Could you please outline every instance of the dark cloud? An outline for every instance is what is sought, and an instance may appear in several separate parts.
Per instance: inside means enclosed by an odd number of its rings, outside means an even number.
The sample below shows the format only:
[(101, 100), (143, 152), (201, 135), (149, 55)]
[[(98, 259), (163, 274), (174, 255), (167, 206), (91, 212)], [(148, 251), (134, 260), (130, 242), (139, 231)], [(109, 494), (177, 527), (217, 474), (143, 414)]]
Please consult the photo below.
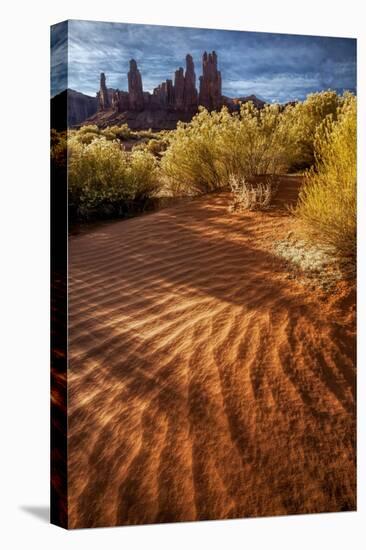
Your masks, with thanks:
[(223, 83), (223, 93), (232, 96), (255, 94), (269, 101), (286, 101), (297, 98), (302, 99), (310, 92), (331, 88), (341, 92), (345, 89), (356, 90), (356, 39), (321, 37), (172, 27), (81, 21), (68, 21), (68, 44), (66, 35), (67, 26), (57, 29), (52, 40), (53, 61), (52, 90), (53, 95), (65, 88), (65, 51), (68, 45), (68, 87), (92, 95), (98, 90), (99, 73), (106, 72), (108, 86), (127, 89), (128, 60), (135, 57), (141, 70), (145, 90), (150, 90), (166, 78), (172, 78), (175, 70), (184, 64), (186, 53), (192, 53), (195, 63), (197, 77), (201, 72), (201, 57), (204, 50), (217, 50)]
[(68, 42), (67, 38), (68, 34), (68, 22), (63, 22), (52, 27), (51, 28), (51, 96), (64, 90), (67, 86), (67, 62)]

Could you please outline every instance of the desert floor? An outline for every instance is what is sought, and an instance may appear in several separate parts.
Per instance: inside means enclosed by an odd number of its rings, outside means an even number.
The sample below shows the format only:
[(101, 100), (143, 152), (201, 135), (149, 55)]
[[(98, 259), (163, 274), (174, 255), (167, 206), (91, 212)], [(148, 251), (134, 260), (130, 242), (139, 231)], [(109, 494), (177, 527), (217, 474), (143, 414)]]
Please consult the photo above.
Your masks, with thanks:
[(283, 206), (296, 199), (300, 179), (293, 177), (282, 178), (276, 206), (272, 211), (228, 214), (228, 193), (206, 196), (150, 214), (104, 225), (90, 232), (69, 238), (69, 501), (70, 527), (84, 527), (351, 510), (355, 508), (355, 297), (352, 283), (340, 281), (331, 293), (302, 284), (295, 278), (289, 278), (288, 266), (270, 250), (274, 240), (284, 238), (294, 223)]

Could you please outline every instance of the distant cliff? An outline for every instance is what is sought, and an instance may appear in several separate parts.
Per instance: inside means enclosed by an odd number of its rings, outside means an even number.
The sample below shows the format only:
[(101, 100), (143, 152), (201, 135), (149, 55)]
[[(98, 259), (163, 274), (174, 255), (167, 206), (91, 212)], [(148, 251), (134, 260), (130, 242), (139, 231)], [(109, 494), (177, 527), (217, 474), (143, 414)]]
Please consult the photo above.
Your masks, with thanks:
[(67, 118), (67, 127), (78, 125), (96, 113), (98, 109), (98, 101), (97, 97), (92, 97), (70, 89), (67, 89), (51, 98), (51, 114), (52, 126), (56, 129), (61, 130), (66, 129), (66, 116)]

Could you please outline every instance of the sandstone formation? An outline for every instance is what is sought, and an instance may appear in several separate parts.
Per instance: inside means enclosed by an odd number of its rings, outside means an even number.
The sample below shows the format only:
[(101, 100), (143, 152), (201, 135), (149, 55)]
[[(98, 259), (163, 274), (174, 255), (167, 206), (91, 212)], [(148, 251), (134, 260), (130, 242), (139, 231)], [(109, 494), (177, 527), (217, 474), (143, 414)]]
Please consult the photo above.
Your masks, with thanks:
[(184, 78), (183, 102), (186, 109), (196, 109), (198, 104), (198, 99), (196, 85), (196, 76), (194, 70), (194, 65), (192, 56), (189, 53), (186, 57), (186, 70)]
[(128, 73), (128, 91), (121, 91), (117, 89), (107, 88), (105, 73), (100, 74), (100, 89), (97, 95), (99, 107), (99, 113), (87, 121), (103, 127), (113, 124), (127, 123), (132, 129), (171, 129), (176, 127), (178, 121), (189, 122), (197, 112), (200, 105), (211, 111), (218, 110), (225, 106), (231, 111), (236, 111), (240, 109), (240, 103), (254, 99), (255, 105), (261, 107), (265, 103), (252, 96), (234, 99), (222, 95), (222, 84), (221, 73), (218, 69), (218, 60), (216, 51), (210, 53), (204, 52), (202, 59), (202, 75), (199, 79), (199, 94), (196, 87), (196, 77), (193, 59), (189, 53), (186, 57), (186, 64), (185, 71), (182, 66), (176, 70), (173, 79), (166, 80), (153, 89), (152, 93), (143, 90), (142, 78), (135, 59), (130, 59), (130, 69)]
[(221, 74), (217, 67), (217, 55), (215, 51), (211, 53), (204, 52), (202, 63), (202, 71), (203, 73), (200, 79), (199, 104), (205, 107), (209, 110), (213, 110), (220, 109), (222, 105), (221, 82)]
[(106, 84), (106, 78), (104, 73), (102, 72), (100, 76), (100, 84), (99, 97), (98, 95), (100, 110), (107, 110), (110, 106), (110, 102), (109, 95)]
[(100, 89), (98, 93), (99, 111), (105, 111), (112, 110), (116, 112), (133, 111), (164, 109), (171, 111), (197, 112), (199, 103), (210, 110), (221, 108), (224, 104), (221, 93), (221, 75), (217, 68), (217, 56), (215, 52), (209, 53), (205, 52), (203, 56), (203, 75), (200, 79), (200, 93), (198, 98), (196, 86), (196, 78), (193, 59), (189, 53), (186, 57), (186, 68), (180, 67), (175, 71), (174, 80), (168, 79), (157, 86), (152, 93), (143, 91), (142, 78), (135, 59), (130, 60), (130, 69), (128, 73), (128, 92), (107, 88), (105, 73), (100, 74)]
[(123, 91), (115, 90), (113, 95), (112, 106), (112, 110), (116, 112), (123, 112), (129, 110), (130, 106), (129, 93), (125, 91)]
[(141, 75), (137, 67), (136, 61), (133, 58), (130, 62), (130, 70), (128, 73), (128, 83), (129, 105), (131, 110), (139, 111), (144, 109), (144, 101), (142, 81)]
[(174, 108), (174, 88), (172, 80), (168, 79), (153, 90), (153, 93), (150, 102), (150, 107), (163, 108)]
[(175, 91), (175, 108), (179, 110), (184, 108), (184, 82), (185, 82), (183, 69), (181, 66), (179, 69), (175, 71), (174, 89)]

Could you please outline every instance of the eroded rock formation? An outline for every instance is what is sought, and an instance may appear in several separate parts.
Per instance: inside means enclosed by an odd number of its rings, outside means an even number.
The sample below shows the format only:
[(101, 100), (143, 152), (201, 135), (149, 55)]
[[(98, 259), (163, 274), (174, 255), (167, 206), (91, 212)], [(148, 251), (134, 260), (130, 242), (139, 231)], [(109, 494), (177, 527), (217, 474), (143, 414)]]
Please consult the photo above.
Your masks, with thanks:
[(188, 112), (196, 112), (199, 104), (210, 110), (221, 108), (224, 103), (221, 92), (221, 74), (217, 67), (217, 56), (215, 52), (209, 53), (205, 52), (202, 60), (203, 74), (200, 78), (200, 91), (198, 96), (196, 85), (196, 78), (193, 59), (189, 53), (186, 57), (186, 69), (180, 68), (175, 71), (174, 82), (169, 78), (154, 89), (152, 94), (143, 91), (142, 78), (135, 59), (130, 59), (130, 69), (128, 73), (128, 92), (107, 88), (105, 73), (100, 74), (100, 89), (98, 93), (99, 109), (104, 112), (110, 109), (116, 112), (133, 111), (142, 111), (146, 109), (163, 109)]
[(186, 71), (181, 67), (175, 71), (174, 85), (172, 80), (167, 80), (154, 89), (151, 104), (154, 108), (154, 106), (164, 107), (170, 110), (183, 111), (196, 111), (198, 107), (198, 96), (196, 88), (196, 78), (194, 70), (194, 65), (192, 56), (188, 54), (186, 57)]
[(175, 71), (174, 87), (175, 95), (175, 108), (179, 110), (184, 108), (184, 72), (182, 67), (179, 68), (179, 69)]
[(143, 90), (142, 77), (135, 60), (131, 58), (128, 76), (128, 91), (122, 91), (107, 87), (105, 74), (101, 72), (100, 81), (100, 89), (97, 95), (100, 112), (90, 122), (104, 126), (126, 122), (132, 128), (136, 129), (140, 128), (169, 129), (174, 128), (179, 120), (189, 122), (202, 104), (208, 111), (219, 110), (225, 105), (230, 111), (238, 111), (242, 102), (255, 99), (254, 103), (259, 107), (265, 105), (262, 101), (252, 96), (240, 98), (230, 98), (222, 95), (221, 73), (218, 69), (218, 60), (216, 51), (210, 53), (204, 52), (202, 59), (202, 75), (199, 79), (199, 94), (196, 87), (196, 77), (193, 59), (189, 53), (186, 57), (186, 65), (185, 70), (181, 67), (175, 71), (174, 80), (168, 79), (155, 87), (152, 93)]
[(117, 112), (123, 112), (129, 110), (130, 106), (129, 93), (125, 91), (115, 90), (113, 94), (112, 105), (112, 109)]
[(99, 106), (100, 110), (107, 110), (110, 106), (109, 95), (108, 90), (106, 84), (106, 78), (104, 73), (102, 72), (100, 76), (100, 89), (98, 95), (99, 102)]
[(202, 76), (200, 77), (200, 81), (199, 104), (205, 107), (209, 110), (215, 110), (221, 108), (223, 103), (222, 99), (221, 84), (221, 74), (217, 67), (217, 55), (215, 51), (211, 53), (204, 52), (202, 62)]
[(144, 101), (142, 81), (141, 75), (137, 67), (136, 61), (133, 58), (130, 62), (130, 69), (128, 73), (128, 85), (129, 101), (129, 105), (131, 110), (139, 111), (144, 109)]
[(151, 108), (174, 108), (174, 103), (175, 99), (174, 92), (174, 87), (172, 81), (169, 79), (162, 83), (158, 87), (154, 88), (150, 103)]
[(185, 109), (196, 109), (198, 105), (198, 98), (196, 86), (196, 76), (194, 70), (194, 65), (192, 56), (189, 53), (186, 57), (186, 70), (184, 78), (184, 84), (183, 101)]

